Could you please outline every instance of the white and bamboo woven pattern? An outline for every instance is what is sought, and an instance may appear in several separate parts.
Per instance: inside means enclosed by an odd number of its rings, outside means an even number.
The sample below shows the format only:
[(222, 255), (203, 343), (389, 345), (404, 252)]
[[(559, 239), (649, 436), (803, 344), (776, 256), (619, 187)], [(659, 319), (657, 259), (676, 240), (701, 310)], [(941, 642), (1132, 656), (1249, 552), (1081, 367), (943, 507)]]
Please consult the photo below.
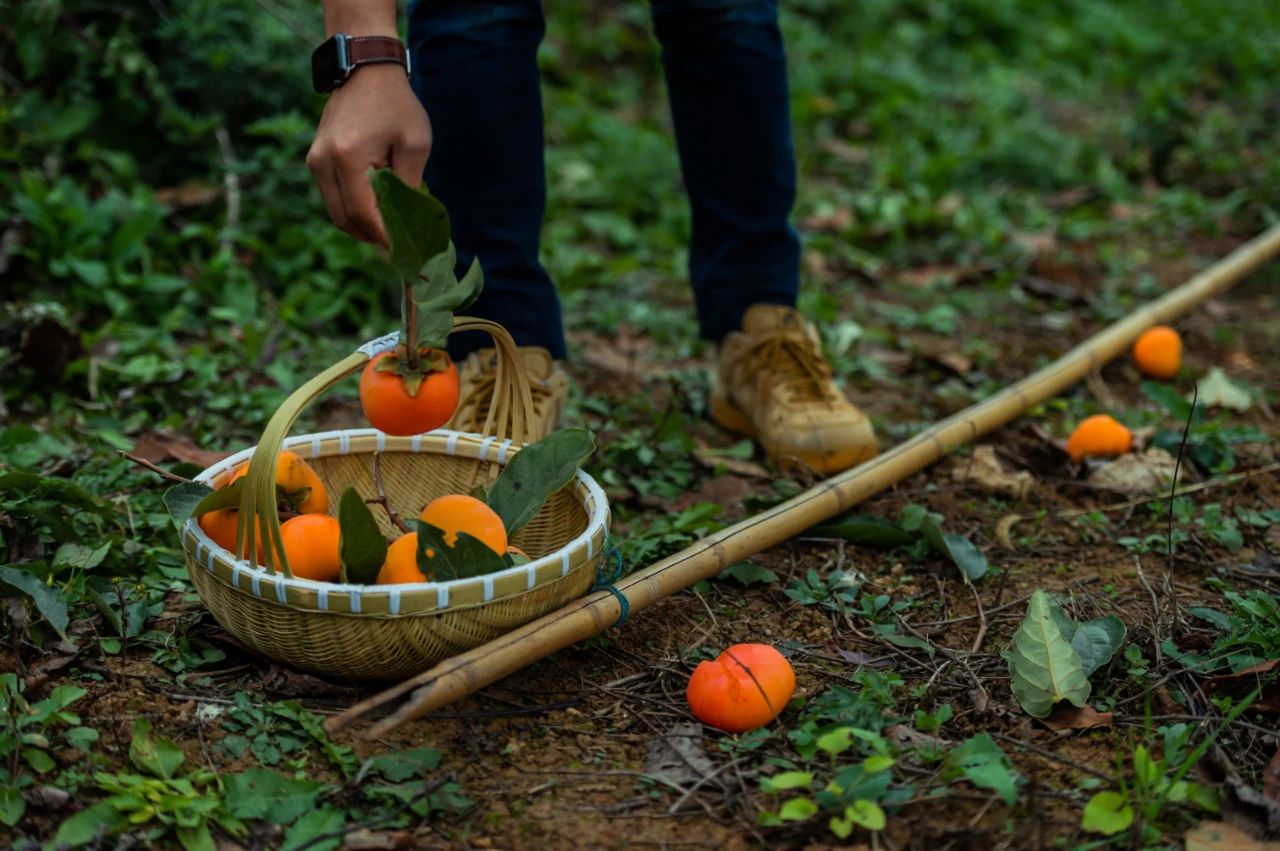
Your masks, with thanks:
[[(547, 500), (538, 515), (516, 534), (511, 542), (529, 553), (533, 561), (487, 575), (447, 581), (391, 585), (363, 585), (316, 582), (249, 562), (212, 541), (192, 518), (180, 530), (189, 573), (200, 596), (220, 624), (245, 645), (266, 656), (306, 670), (349, 679), (393, 679), (413, 675), (447, 657), (479, 645), (584, 595), (595, 579), (595, 565), (606, 543), (609, 521), (607, 498), (596, 482), (581, 470), (574, 481)], [(366, 498), (375, 496), (373, 458), (379, 454), (384, 493), (402, 516), (414, 517), (428, 501), (445, 494), (466, 493), (518, 453), (520, 444), (511, 438), (461, 433), (444, 429), (409, 437), (389, 436), (372, 428), (293, 436), (276, 444), (308, 460), (330, 493), (330, 513), (337, 513), (338, 496), (349, 486)], [(319, 386), (309, 386), (299, 410), (338, 380), (361, 368), (369, 358), (394, 346), (394, 338), (384, 338), (367, 345), (323, 375)], [(231, 456), (203, 471), (195, 480), (216, 488), (268, 441)], [(273, 504), (271, 514), (260, 521), (263, 540), (279, 537)], [(382, 531), (390, 537), (399, 534), (381, 507), (371, 506)], [(514, 355), (514, 346), (503, 332), (495, 333), (500, 357)], [(524, 366), (509, 356), (510, 377)], [(292, 421), (298, 411), (286, 411), (276, 416)], [(277, 527), (274, 537), (266, 529), (274, 521)]]

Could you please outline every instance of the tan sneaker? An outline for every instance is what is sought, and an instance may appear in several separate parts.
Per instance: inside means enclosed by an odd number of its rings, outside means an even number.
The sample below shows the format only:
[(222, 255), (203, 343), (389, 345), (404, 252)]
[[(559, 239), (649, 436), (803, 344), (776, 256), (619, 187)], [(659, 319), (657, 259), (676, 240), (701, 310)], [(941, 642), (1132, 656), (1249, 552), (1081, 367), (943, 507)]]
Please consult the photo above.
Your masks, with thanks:
[[(568, 395), (569, 382), (567, 374), (546, 349), (539, 347), (520, 347), (519, 352), (524, 361), (530, 382), (534, 409), (531, 440), (542, 439), (554, 429)], [(497, 359), (495, 349), (489, 348), (474, 352), (459, 365), (461, 388), (458, 408), (446, 428), (466, 432), (479, 433), (484, 425), (490, 406), (496, 378)]]
[(719, 346), (716, 380), (711, 399), (711, 415), (721, 426), (753, 437), (777, 463), (786, 466), (797, 462), (824, 476), (840, 472), (876, 455), (878, 449), (871, 422), (848, 400), (833, 379), (831, 368), (822, 355), (817, 330), (790, 307), (760, 304), (750, 307), (744, 315), (742, 331), (729, 334)]

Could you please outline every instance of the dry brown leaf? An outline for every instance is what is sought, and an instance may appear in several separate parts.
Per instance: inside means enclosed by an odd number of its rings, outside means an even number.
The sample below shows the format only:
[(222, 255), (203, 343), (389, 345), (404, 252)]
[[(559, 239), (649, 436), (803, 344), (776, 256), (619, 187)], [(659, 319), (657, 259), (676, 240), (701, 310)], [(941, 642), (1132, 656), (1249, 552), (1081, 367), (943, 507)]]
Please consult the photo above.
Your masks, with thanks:
[(705, 466), (713, 470), (721, 467), (729, 472), (748, 477), (771, 480), (775, 477), (762, 466), (752, 461), (727, 457), (715, 454), (714, 450), (704, 445), (700, 445), (692, 451), (695, 459)]
[(1185, 851), (1280, 851), (1280, 843), (1257, 840), (1236, 826), (1221, 822), (1204, 822), (1187, 831), (1184, 837)]
[(367, 828), (362, 828), (344, 835), (342, 847), (342, 851), (410, 851), (419, 847), (419, 844), (411, 832), (406, 830), (384, 831), (373, 831)]
[[(1271, 659), (1232, 674), (1211, 677), (1206, 680), (1206, 685), (1215, 693), (1226, 691), (1247, 692), (1261, 683), (1264, 675), (1274, 672), (1280, 673), (1280, 659)], [(1255, 702), (1250, 706), (1250, 711), (1274, 714), (1280, 714), (1280, 677), (1271, 677), (1269, 683), (1263, 687), (1262, 692)]]
[[(1091, 484), (1133, 496), (1155, 495), (1167, 493), (1172, 483), (1177, 462), (1175, 457), (1164, 449), (1153, 447), (1140, 454), (1128, 454), (1111, 461), (1103, 462), (1089, 474), (1088, 480)], [(1185, 467), (1179, 473), (1179, 480), (1183, 478)]]
[(156, 189), (154, 193), (156, 201), (162, 205), (180, 207), (194, 207), (210, 203), (220, 197), (222, 190), (220, 186), (206, 184), (193, 180), (189, 180), (175, 187), (164, 187)]
[(1034, 487), (1035, 478), (1027, 471), (1009, 472), (1004, 466), (996, 454), (995, 448), (989, 445), (976, 446), (970, 458), (959, 458), (952, 470), (952, 479), (959, 484), (974, 486), (982, 492), (1019, 499), (1023, 497)]
[(1264, 772), (1263, 779), (1263, 789), (1264, 795), (1272, 800), (1280, 802), (1280, 747), (1276, 752)]
[(924, 747), (940, 749), (948, 745), (950, 741), (921, 732), (907, 725), (899, 724), (888, 727), (884, 731), (885, 737), (903, 747)]
[(1113, 713), (1109, 712), (1101, 713), (1088, 706), (1078, 707), (1065, 703), (1059, 703), (1048, 716), (1040, 722), (1053, 731), (1084, 730), (1107, 727), (1111, 726), (1113, 722)]
[(1007, 552), (1016, 552), (1017, 549), (1011, 537), (1014, 526), (1024, 518), (1020, 515), (1016, 514), (1009, 514), (1002, 517), (997, 523), (995, 531), (995, 535), (998, 542)]
[(613, 375), (629, 378), (634, 378), (653, 373), (657, 370), (653, 364), (645, 362), (639, 355), (653, 346), (650, 340), (633, 336), (625, 326), (620, 326), (617, 333), (612, 339), (589, 332), (578, 332), (570, 335), (570, 339), (581, 348), (581, 361), (590, 366)]
[(158, 463), (170, 460), (191, 463), (203, 468), (208, 467), (227, 457), (232, 453), (200, 449), (190, 438), (184, 435), (174, 435), (157, 431), (147, 431), (140, 436), (131, 453), (147, 461)]
[(936, 284), (941, 284), (947, 286), (953, 285), (973, 273), (973, 268), (952, 264), (929, 264), (921, 266), (902, 270), (895, 275), (896, 279), (907, 286), (918, 287), (925, 287)]

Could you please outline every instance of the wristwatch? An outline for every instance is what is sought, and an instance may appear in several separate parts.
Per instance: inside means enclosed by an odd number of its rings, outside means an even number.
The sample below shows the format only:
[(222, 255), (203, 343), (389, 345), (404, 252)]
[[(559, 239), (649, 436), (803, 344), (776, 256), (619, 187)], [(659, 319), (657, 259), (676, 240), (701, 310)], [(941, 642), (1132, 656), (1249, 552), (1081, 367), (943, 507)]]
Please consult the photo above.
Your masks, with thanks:
[(343, 85), (357, 67), (367, 64), (384, 63), (395, 63), (403, 66), (407, 76), (411, 70), (410, 56), (402, 42), (395, 38), (384, 36), (354, 36), (338, 33), (323, 43), (313, 52), (311, 60), (313, 88), (319, 93), (329, 93)]

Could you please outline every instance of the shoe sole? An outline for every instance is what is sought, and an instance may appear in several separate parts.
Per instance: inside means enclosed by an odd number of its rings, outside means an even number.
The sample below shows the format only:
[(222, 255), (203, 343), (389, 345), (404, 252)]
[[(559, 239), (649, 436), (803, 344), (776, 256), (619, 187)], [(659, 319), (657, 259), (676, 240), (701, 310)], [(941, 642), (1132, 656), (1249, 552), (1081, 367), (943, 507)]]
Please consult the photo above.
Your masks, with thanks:
[(710, 400), (710, 414), (712, 419), (723, 428), (743, 435), (755, 441), (778, 466), (785, 470), (799, 468), (827, 476), (842, 472), (875, 457), (879, 451), (876, 445), (849, 450), (843, 453), (822, 455), (807, 454), (795, 455), (781, 455), (773, 451), (760, 440), (758, 433), (749, 419), (739, 408), (723, 396), (713, 393)]

